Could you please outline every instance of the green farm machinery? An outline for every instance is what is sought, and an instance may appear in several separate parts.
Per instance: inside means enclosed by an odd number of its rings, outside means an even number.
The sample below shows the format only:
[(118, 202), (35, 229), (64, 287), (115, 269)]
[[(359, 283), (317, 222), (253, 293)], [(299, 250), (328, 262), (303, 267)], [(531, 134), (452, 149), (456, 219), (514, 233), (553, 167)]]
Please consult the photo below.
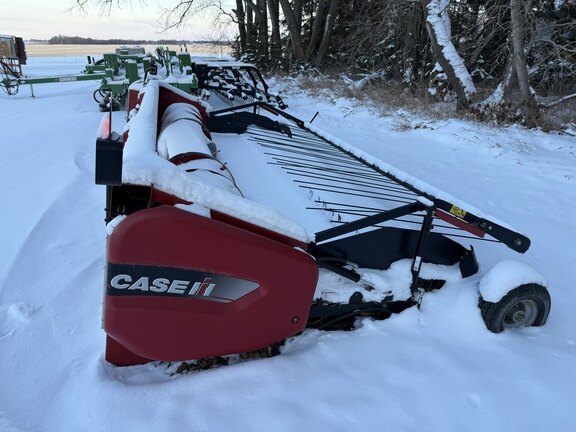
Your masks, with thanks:
[(120, 106), (122, 99), (126, 93), (129, 85), (139, 79), (138, 64), (136, 60), (144, 57), (144, 49), (138, 50), (138, 55), (133, 54), (127, 55), (120, 49), (113, 53), (104, 54), (103, 59), (96, 62), (89, 56), (88, 63), (83, 71), (77, 74), (56, 75), (52, 76), (30, 77), (25, 76), (22, 71), (22, 65), (26, 65), (26, 57), (24, 49), (24, 43), (20, 42), (24, 55), (19, 55), (17, 41), (22, 39), (11, 36), (0, 36), (0, 89), (11, 96), (17, 94), (21, 85), (30, 85), (31, 96), (35, 98), (33, 85), (40, 84), (65, 83), (83, 81), (99, 81), (99, 87), (94, 93), (94, 98), (100, 105), (100, 109), (108, 109), (111, 105), (115, 108)]
[[(25, 57), (24, 44), (21, 39), (10, 36), (0, 37), (1, 47), (0, 66), (0, 88), (9, 95), (16, 95), (21, 85), (30, 85), (31, 94), (34, 98), (34, 84), (60, 83), (82, 81), (99, 81), (99, 86), (92, 95), (102, 111), (122, 109), (128, 94), (128, 88), (140, 88), (146, 80), (155, 79), (165, 82), (187, 93), (208, 99), (215, 94), (219, 102), (229, 106), (252, 101), (264, 101), (275, 105), (283, 109), (285, 105), (279, 95), (269, 93), (269, 88), (258, 69), (254, 65), (213, 57), (192, 57), (184, 45), (179, 52), (162, 47), (156, 49), (154, 54), (146, 53), (143, 47), (121, 47), (112, 52), (103, 54), (102, 58), (97, 60), (89, 56), (84, 70), (77, 74), (39, 77), (27, 77), (23, 75), (21, 65), (25, 63)], [(18, 45), (24, 53), (24, 57), (18, 57)], [(15, 42), (20, 39), (20, 46)]]

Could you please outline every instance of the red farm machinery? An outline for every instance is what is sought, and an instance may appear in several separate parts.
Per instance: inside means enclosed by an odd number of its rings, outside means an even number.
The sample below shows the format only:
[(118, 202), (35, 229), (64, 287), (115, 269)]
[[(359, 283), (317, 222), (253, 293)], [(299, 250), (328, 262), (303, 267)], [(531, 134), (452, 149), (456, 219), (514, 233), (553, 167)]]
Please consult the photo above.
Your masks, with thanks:
[[(283, 102), (258, 85), (261, 79), (256, 69), (233, 66), (219, 69), (212, 61), (211, 67), (194, 69), (199, 85), (198, 97), (151, 76), (132, 85), (128, 93), (129, 122), (123, 135), (114, 133), (104, 121), (96, 145), (96, 183), (106, 186), (107, 260), (103, 317), (106, 340), (106, 360), (119, 367), (154, 361), (189, 362), (263, 350), (275, 351), (280, 343), (308, 328), (331, 329), (352, 328), (357, 317), (366, 316), (382, 319), (419, 304), (427, 291), (439, 289), (450, 275), (464, 278), (476, 275), (479, 269), (474, 249), (464, 244), (482, 238), (501, 243), (521, 254), (529, 250), (529, 238), (416, 179), (287, 113)], [(514, 270), (525, 272), (520, 284), (496, 288), (486, 281), (500, 280), (494, 272), (507, 272), (500, 268), (479, 279), (479, 305), (488, 330), (496, 332), (518, 327), (544, 325), (550, 309), (550, 299), (542, 277), (528, 266), (518, 265)], [(202, 90), (217, 92), (221, 107), (210, 105), (200, 96)], [(397, 285), (381, 284), (381, 272), (395, 272)], [(246, 79), (245, 73), (254, 73), (254, 80)]]

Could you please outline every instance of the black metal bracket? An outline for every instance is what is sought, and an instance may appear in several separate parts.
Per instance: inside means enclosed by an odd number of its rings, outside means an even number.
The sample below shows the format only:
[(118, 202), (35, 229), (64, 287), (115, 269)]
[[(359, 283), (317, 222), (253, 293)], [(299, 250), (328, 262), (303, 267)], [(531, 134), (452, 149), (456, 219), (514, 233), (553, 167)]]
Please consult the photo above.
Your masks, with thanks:
[(426, 209), (427, 207), (423, 204), (419, 202), (415, 202), (403, 206), (370, 216), (335, 227), (318, 232), (315, 236), (315, 240), (317, 243), (328, 240), (365, 228), (373, 226), (377, 224), (392, 220), (400, 217)]
[(531, 242), (529, 238), (525, 236), (486, 219), (476, 216), (443, 200), (435, 199), (434, 202), (437, 208), (441, 209), (454, 216), (500, 241), (513, 250), (519, 253), (524, 253), (529, 249)]
[(208, 128), (210, 132), (223, 133), (245, 133), (249, 125), (254, 125), (265, 129), (282, 133), (290, 137), (292, 136), (290, 128), (265, 116), (245, 111), (235, 112), (222, 115), (211, 115), (208, 120)]
[(112, 133), (107, 139), (98, 138), (96, 142), (96, 154), (95, 177), (95, 183), (100, 185), (117, 186), (122, 185), (122, 164), (124, 144), (120, 135), (116, 133)]
[(427, 212), (423, 221), (418, 240), (415, 255), (412, 261), (412, 265), (411, 269), (412, 279), (411, 290), (414, 295), (420, 287), (420, 279), (419, 277), (423, 260), (423, 252), (430, 233), (431, 232), (435, 209), (431, 207), (427, 209)]

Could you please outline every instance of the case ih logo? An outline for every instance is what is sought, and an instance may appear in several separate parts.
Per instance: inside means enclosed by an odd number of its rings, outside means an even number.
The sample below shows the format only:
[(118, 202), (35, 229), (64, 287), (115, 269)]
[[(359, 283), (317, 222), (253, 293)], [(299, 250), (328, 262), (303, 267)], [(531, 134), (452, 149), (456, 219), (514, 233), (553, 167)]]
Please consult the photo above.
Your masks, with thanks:
[(120, 274), (113, 277), (110, 282), (111, 287), (117, 289), (121, 289), (144, 291), (149, 291), (159, 293), (179, 294), (186, 295), (209, 296), (216, 284), (212, 283), (212, 278), (206, 278), (201, 282), (194, 282), (192, 285), (191, 281), (183, 280), (163, 278), (150, 279), (149, 277), (143, 276), (133, 282), (133, 277), (127, 274)]
[(107, 295), (114, 296), (174, 296), (192, 298), (199, 298), (221, 302), (232, 302), (260, 287), (258, 283), (224, 275), (177, 268), (108, 263), (107, 272)]

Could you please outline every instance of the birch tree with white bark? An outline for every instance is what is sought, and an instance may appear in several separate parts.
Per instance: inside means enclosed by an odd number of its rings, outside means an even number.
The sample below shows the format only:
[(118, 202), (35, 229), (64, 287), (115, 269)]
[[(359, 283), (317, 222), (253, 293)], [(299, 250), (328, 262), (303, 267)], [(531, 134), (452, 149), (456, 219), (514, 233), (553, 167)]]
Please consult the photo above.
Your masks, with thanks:
[(471, 76), (462, 59), (455, 47), (452, 41), (451, 28), (449, 13), (450, 0), (423, 0), (424, 8), (426, 12), (426, 26), (436, 60), (446, 74), (449, 83), (457, 95), (457, 102), (459, 107), (464, 108), (468, 107), (474, 94), (477, 92)]

